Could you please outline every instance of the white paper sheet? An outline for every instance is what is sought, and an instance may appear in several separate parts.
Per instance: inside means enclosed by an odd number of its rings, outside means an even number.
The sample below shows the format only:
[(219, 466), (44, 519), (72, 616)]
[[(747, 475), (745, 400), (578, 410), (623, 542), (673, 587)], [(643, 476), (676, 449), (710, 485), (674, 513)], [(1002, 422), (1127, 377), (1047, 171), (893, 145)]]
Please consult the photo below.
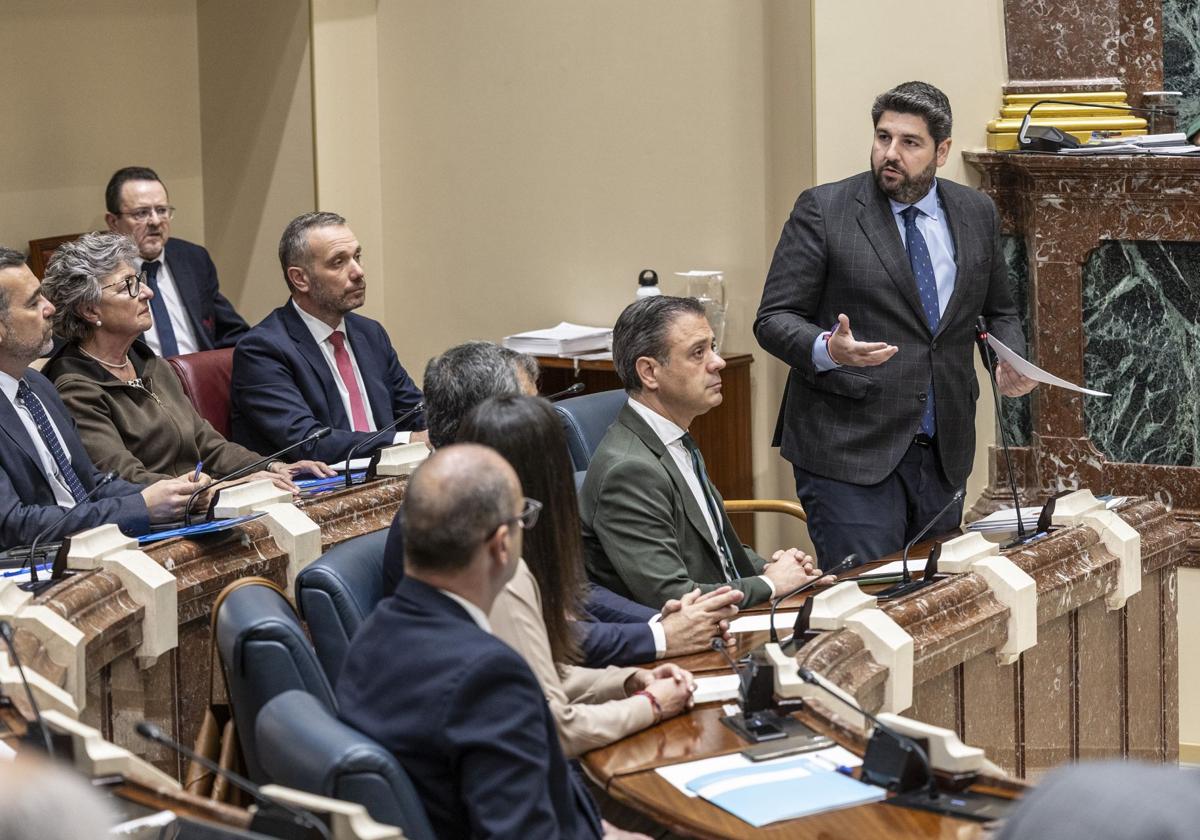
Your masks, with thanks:
[[(903, 571), (903, 565), (901, 561), (894, 561), (862, 573), (864, 577), (870, 577), (892, 575), (900, 575)], [(923, 572), (928, 558), (927, 557), (915, 558), (910, 556), (908, 562), (908, 566), (910, 573)], [(850, 581), (854, 578), (846, 578)]]
[[(757, 613), (735, 618), (730, 624), (730, 631), (737, 633), (765, 631), (770, 630), (770, 613)], [(797, 612), (777, 612), (775, 618), (775, 626), (778, 631), (790, 630), (795, 624)]]
[[(686, 796), (695, 798), (696, 794), (686, 788), (688, 782), (713, 772), (747, 766), (756, 764), (739, 753), (726, 755), (656, 768), (656, 772), (668, 782)], [(832, 767), (842, 766), (854, 768), (861, 765), (861, 759), (839, 745), (803, 754), (820, 759)], [(797, 756), (794, 755), (757, 763), (761, 767), (794, 760)]]
[(1035, 381), (1077, 392), (1095, 396), (1107, 397), (1112, 395), (1107, 393), (1089, 389), (1076, 385), (1051, 374), (1019, 356), (993, 335), (989, 333), (987, 339), (988, 343), (996, 353), (1000, 360), (1012, 366), (1015, 371)]
[(349, 469), (353, 471), (365, 470), (370, 466), (371, 456), (349, 459), (349, 465), (345, 460), (329, 465), (336, 471), (343, 472)]

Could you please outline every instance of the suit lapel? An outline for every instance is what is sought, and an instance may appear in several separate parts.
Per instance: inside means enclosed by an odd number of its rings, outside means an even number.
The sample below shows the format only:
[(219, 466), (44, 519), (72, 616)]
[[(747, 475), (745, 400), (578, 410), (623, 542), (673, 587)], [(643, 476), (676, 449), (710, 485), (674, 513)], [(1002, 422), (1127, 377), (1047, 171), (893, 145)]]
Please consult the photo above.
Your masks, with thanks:
[(929, 329), (927, 323), (910, 266), (887, 197), (879, 191), (871, 174), (867, 173), (857, 199), (860, 205), (857, 221), (900, 294), (907, 302), (920, 324)]
[(30, 458), (37, 474), (44, 476), (42, 463), (37, 450), (14, 406), (7, 398), (0, 398), (0, 422), (6, 435)]
[(173, 280), (176, 291), (179, 295), (192, 328), (199, 350), (212, 350), (214, 346), (208, 331), (200, 321), (200, 314), (203, 310), (203, 303), (199, 298), (196, 286), (191, 277), (186, 261), (178, 258), (178, 252), (172, 248), (172, 242), (169, 238), (164, 251), (164, 259)]
[[(971, 265), (973, 254), (964, 253), (966, 243), (971, 241), (968, 230), (969, 224), (964, 209), (951, 190), (940, 187), (938, 192), (942, 205), (942, 212), (946, 212), (954, 248), (956, 276), (953, 291), (939, 322), (939, 333), (945, 329), (946, 324), (951, 322), (962, 302), (965, 292), (963, 265)], [(945, 185), (944, 181), (939, 181), (939, 185)]]
[(290, 301), (282, 307), (282, 319), (287, 333), (321, 385), (325, 396), (325, 403), (328, 408), (330, 425), (335, 428), (349, 430), (351, 426), (328, 364), (321, 350), (317, 345), (311, 333), (294, 309), (294, 304)]
[(702, 512), (691, 490), (688, 486), (672, 455), (652, 428), (629, 406), (625, 404), (617, 420), (640, 438), (645, 445), (657, 456), (661, 465), (670, 477), (683, 503), (685, 513), (690, 524), (711, 551), (713, 561), (719, 565), (719, 550), (713, 539)]

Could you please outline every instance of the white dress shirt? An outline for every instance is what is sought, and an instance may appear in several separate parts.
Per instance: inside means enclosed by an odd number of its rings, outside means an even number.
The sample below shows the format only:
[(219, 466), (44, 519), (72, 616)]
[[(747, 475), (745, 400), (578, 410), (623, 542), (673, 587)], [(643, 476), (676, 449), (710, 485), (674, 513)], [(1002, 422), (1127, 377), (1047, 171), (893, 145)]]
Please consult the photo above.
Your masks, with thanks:
[[(35, 447), (41, 461), (43, 470), (53, 491), (57, 505), (66, 508), (73, 508), (76, 503), (74, 497), (61, 474), (53, 457), (43, 441), (32, 416), (27, 409), (16, 397), (20, 381), (0, 371), (0, 389), (15, 409)], [(70, 455), (63, 438), (48, 410), (42, 405), (62, 449), (69, 459)]]
[[(341, 331), (346, 338), (344, 343), (364, 407), (369, 431), (377, 430), (370, 401), (349, 335), (346, 333), (344, 318), (334, 328), (305, 311), (292, 300), (290, 303), (310, 332), (328, 365), (343, 405), (347, 418), (353, 418), (349, 393), (337, 367), (334, 348), (328, 338), (336, 331)], [(393, 444), (402, 444), (410, 442), (411, 432), (395, 432)]]
[[(156, 277), (157, 293), (165, 303), (171, 322), (180, 354), (194, 353), (200, 349), (184, 303), (167, 265), (164, 251), (158, 259), (159, 267)], [(161, 356), (161, 344), (156, 327), (153, 326), (144, 333), (144, 339), (156, 355)], [(135, 259), (135, 270), (140, 272), (145, 261), (139, 257)]]
[(480, 607), (458, 594), (441, 588), (436, 588), (439, 592), (457, 603), (467, 612), (469, 616), (481, 629), (490, 634), (493, 632), (486, 613)]
[[(714, 522), (708, 506), (708, 501), (695, 470), (691, 455), (683, 444), (681, 439), (688, 431), (636, 400), (631, 398), (627, 403), (650, 427), (660, 439), (675, 462), (695, 500), (703, 516), (713, 542), (720, 551), (721, 539), (718, 529), (719, 524)], [(770, 579), (763, 576), (773, 596), (775, 591), (774, 586)]]

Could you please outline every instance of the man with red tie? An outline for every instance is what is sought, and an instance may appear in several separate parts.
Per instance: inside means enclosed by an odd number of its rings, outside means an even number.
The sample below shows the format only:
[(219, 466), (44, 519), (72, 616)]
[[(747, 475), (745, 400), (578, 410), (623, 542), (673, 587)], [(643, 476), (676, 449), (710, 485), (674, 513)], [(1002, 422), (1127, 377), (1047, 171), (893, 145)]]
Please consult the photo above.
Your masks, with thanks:
[[(344, 218), (334, 213), (309, 212), (289, 222), (279, 244), (279, 258), (291, 299), (266, 317), (240, 340), (234, 354), (232, 382), (232, 431), (236, 441), (256, 451), (271, 452), (291, 445), (327, 425), (333, 432), (297, 451), (294, 456), (335, 463), (421, 402), (422, 395), (400, 363), (382, 324), (352, 313), (365, 302), (366, 283), (361, 246)], [(373, 448), (427, 439), (423, 412), (415, 412), (399, 425), (398, 431), (379, 437)]]

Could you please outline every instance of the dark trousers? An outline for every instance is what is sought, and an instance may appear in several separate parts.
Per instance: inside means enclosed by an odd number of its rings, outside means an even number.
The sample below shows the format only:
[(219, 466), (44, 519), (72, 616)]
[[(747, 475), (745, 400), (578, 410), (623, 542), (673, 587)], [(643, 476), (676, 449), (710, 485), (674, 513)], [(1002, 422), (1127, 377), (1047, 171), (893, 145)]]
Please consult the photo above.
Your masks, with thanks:
[[(829, 568), (851, 554), (856, 554), (860, 562), (870, 562), (900, 550), (927, 525), (952, 498), (957, 489), (944, 476), (935, 447), (927, 443), (913, 442), (894, 471), (882, 481), (873, 485), (856, 485), (822, 477), (794, 466), (798, 497), (807, 512), (807, 525), (821, 568)], [(961, 500), (934, 524), (926, 537), (934, 537), (959, 528), (963, 506)]]

